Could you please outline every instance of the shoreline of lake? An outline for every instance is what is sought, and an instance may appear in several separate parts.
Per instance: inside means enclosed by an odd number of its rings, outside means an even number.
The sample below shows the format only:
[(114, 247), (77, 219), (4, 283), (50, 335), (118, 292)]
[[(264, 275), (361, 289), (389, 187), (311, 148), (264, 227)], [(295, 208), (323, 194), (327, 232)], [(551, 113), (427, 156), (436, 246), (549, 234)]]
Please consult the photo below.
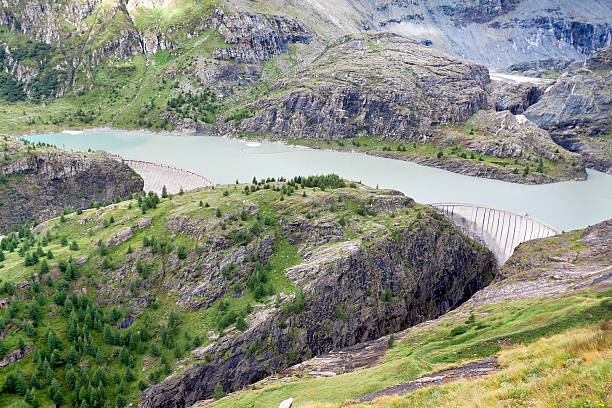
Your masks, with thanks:
[(55, 133), (27, 136), (29, 141), (42, 141), (75, 150), (105, 150), (129, 159), (151, 161), (193, 171), (221, 184), (235, 183), (236, 178), (243, 182), (256, 178), (332, 173), (373, 186), (396, 189), (422, 203), (445, 202), (465, 202), (507, 209), (521, 213), (525, 212), (562, 230), (581, 228), (612, 218), (612, 176), (589, 169), (587, 181), (571, 181), (538, 185), (527, 185), (462, 175), (432, 167), (425, 167), (412, 162), (379, 157), (357, 152), (338, 152), (291, 145), (277, 141), (263, 142), (257, 148), (246, 145), (254, 140), (213, 136), (183, 137), (166, 137), (173, 135), (135, 131), (87, 131), (78, 135)]

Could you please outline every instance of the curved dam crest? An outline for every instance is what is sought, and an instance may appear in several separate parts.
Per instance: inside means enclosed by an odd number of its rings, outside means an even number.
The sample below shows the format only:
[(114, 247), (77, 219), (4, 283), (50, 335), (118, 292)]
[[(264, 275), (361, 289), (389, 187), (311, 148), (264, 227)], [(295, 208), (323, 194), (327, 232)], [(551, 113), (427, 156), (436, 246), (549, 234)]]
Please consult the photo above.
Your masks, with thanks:
[(542, 221), (524, 214), (520, 214), (509, 210), (471, 204), (453, 203), (432, 203), (432, 207), (442, 212), (467, 235), (477, 240), (491, 250), (500, 266), (508, 260), (515, 249), (520, 243), (535, 239), (545, 238), (557, 235), (560, 231)]
[(160, 195), (165, 185), (168, 194), (178, 194), (181, 190), (186, 191), (204, 187), (214, 186), (216, 184), (209, 179), (201, 175), (191, 171), (162, 164), (139, 160), (125, 159), (118, 156), (117, 160), (127, 165), (143, 178), (144, 182), (144, 186), (143, 190), (146, 192), (152, 191)]

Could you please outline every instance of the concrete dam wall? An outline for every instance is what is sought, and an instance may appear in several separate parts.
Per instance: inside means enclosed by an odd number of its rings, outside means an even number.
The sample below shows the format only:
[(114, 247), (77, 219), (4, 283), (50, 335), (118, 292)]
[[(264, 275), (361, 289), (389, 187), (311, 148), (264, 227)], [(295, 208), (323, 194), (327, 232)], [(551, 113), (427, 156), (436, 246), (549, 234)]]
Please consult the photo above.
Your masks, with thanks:
[(442, 212), (465, 233), (483, 244), (493, 252), (499, 265), (503, 264), (512, 254), (514, 250), (520, 243), (534, 239), (549, 237), (561, 233), (557, 229), (541, 221), (527, 215), (517, 213), (507, 210), (471, 204), (451, 203), (435, 203), (430, 205)]
[(161, 164), (145, 161), (118, 158), (118, 160), (126, 164), (144, 179), (144, 192), (152, 191), (160, 195), (164, 185), (166, 187), (168, 194), (177, 194), (180, 190), (187, 191), (204, 187), (215, 186), (214, 182), (207, 178), (191, 171), (177, 168)]

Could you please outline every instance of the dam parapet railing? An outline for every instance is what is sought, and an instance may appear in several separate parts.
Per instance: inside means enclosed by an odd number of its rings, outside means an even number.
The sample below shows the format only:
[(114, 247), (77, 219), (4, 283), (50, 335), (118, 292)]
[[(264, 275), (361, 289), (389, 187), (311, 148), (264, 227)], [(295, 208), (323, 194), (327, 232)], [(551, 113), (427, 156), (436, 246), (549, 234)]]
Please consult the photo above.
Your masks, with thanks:
[(493, 252), (500, 267), (511, 255), (514, 250), (520, 243), (534, 239), (545, 238), (559, 234), (558, 230), (546, 223), (530, 216), (503, 209), (472, 204), (458, 203), (432, 203), (430, 206), (442, 212), (467, 235), (483, 244)]

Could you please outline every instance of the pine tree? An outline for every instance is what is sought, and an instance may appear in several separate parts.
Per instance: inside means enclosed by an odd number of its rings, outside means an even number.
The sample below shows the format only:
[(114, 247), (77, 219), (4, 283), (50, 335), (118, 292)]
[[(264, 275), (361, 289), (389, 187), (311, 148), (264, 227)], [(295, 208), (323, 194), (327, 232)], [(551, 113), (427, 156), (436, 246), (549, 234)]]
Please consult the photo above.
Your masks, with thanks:
[(50, 363), (52, 367), (56, 368), (60, 367), (63, 363), (63, 359), (60, 353), (56, 348), (51, 355)]
[(537, 170), (538, 172), (543, 173), (544, 171), (544, 165), (543, 160), (540, 156)]
[(8, 348), (2, 339), (0, 339), (0, 359), (1, 359), (5, 356), (8, 351)]
[(40, 274), (43, 275), (49, 272), (49, 267), (47, 262), (44, 258), (40, 265)]
[(32, 381), (30, 381), (33, 388), (34, 389), (39, 389), (43, 388), (43, 387), (40, 381), (36, 372), (32, 375), (31, 380)]
[(222, 387), (220, 383), (217, 383), (214, 389), (213, 395), (213, 399), (217, 400), (226, 396), (227, 394), (224, 392)]
[(162, 189), (161, 197), (164, 198), (166, 198), (168, 195), (166, 186), (164, 185)]
[(37, 403), (36, 396), (36, 392), (34, 388), (32, 388), (26, 392), (24, 399), (28, 404), (34, 407), (38, 405)]
[(53, 379), (51, 383), (51, 387), (49, 393), (50, 396), (52, 400), (56, 405), (56, 406), (60, 406), (62, 405), (64, 401), (63, 396), (61, 392), (59, 384), (56, 379)]

